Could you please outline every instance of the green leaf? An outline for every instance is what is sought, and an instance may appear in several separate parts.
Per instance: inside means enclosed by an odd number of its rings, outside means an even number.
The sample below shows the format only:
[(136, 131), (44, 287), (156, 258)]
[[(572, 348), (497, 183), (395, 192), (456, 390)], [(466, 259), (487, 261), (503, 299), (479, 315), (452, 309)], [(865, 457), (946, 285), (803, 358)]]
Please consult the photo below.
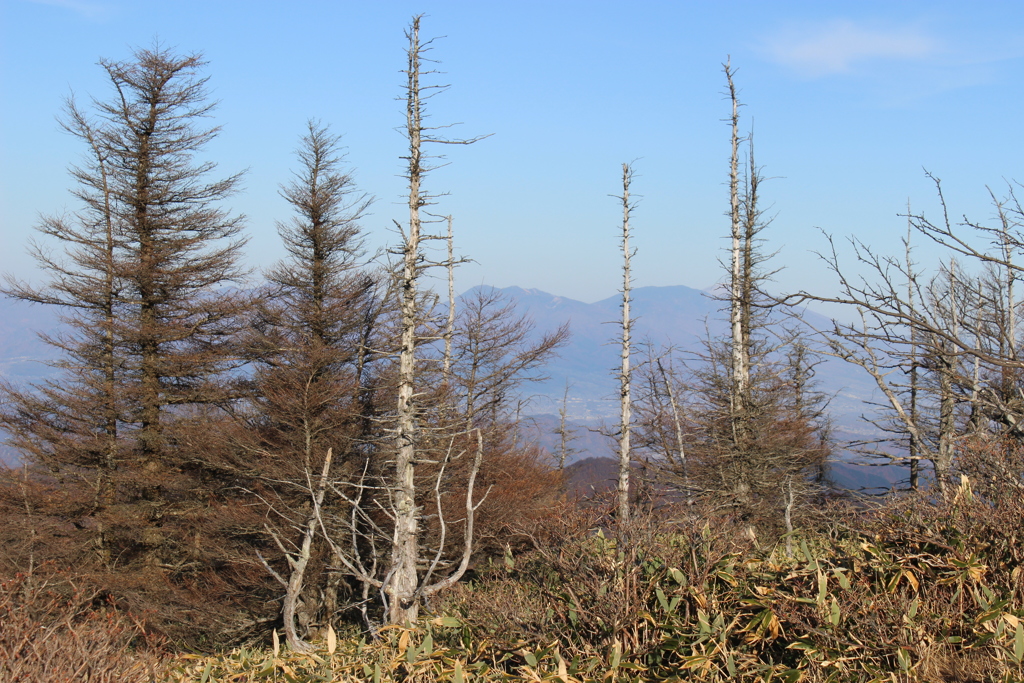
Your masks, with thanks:
[(685, 576), (682, 571), (677, 568), (670, 568), (668, 572), (675, 582), (681, 586), (685, 585), (686, 581)]
[(901, 670), (905, 671), (909, 671), (911, 667), (911, 661), (909, 653), (903, 648), (897, 648), (897, 657)]
[(700, 629), (700, 634), (703, 635), (709, 634), (711, 631), (711, 627), (707, 619), (707, 614), (701, 610), (698, 609), (698, 621)]
[(213, 662), (209, 661), (206, 666), (200, 680), (200, 683), (205, 683), (209, 680), (210, 674), (212, 670)]
[(462, 624), (456, 617), (448, 616), (444, 616), (433, 619), (431, 623), (436, 626), (452, 628), (460, 627)]
[(838, 626), (841, 619), (841, 612), (840, 607), (836, 599), (832, 597), (830, 608), (829, 621), (834, 626)]
[(908, 616), (912, 619), (916, 617), (919, 607), (920, 603), (920, 599), (916, 596), (911, 602), (908, 609)]
[(453, 675), (453, 683), (464, 683), (464, 677), (462, 668), (461, 661), (457, 659), (455, 663)]
[(1014, 641), (1014, 648), (1013, 652), (1014, 658), (1018, 665), (1024, 662), (1024, 621), (1018, 621), (1017, 623)]
[(851, 587), (851, 583), (844, 570), (837, 569), (833, 569), (833, 573), (834, 573), (841, 587), (845, 590), (849, 590)]
[(536, 656), (532, 653), (526, 652), (524, 656), (527, 663), (532, 667), (537, 667), (537, 660)]
[(515, 562), (512, 556), (511, 549), (507, 544), (504, 555), (504, 563), (507, 569), (512, 570), (515, 566)]
[(655, 592), (660, 605), (662, 609), (666, 614), (669, 613), (669, 608), (667, 599), (665, 593), (659, 586)]
[(712, 624), (712, 628), (716, 631), (721, 631), (724, 627), (724, 614), (719, 612), (716, 616)]
[(801, 671), (797, 669), (790, 669), (779, 674), (780, 680), (784, 683), (798, 683), (801, 677)]

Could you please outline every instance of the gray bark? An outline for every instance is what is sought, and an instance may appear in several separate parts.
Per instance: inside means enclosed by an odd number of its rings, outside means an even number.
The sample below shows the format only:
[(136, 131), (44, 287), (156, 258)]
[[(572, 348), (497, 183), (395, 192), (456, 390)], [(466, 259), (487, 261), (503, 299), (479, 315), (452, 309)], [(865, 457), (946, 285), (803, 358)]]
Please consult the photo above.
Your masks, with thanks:
[(631, 293), (631, 257), (633, 253), (630, 246), (630, 220), (632, 208), (630, 197), (630, 189), (633, 173), (631, 166), (625, 162), (622, 166), (622, 177), (623, 193), (620, 197), (623, 212), (621, 248), (623, 255), (623, 275), (621, 331), (620, 408), (619, 451), (619, 468), (617, 488), (617, 510), (620, 527), (628, 527), (631, 521), (630, 498), (630, 475), (632, 456), (631, 446), (632, 410), (631, 384), (632, 374), (630, 363), (632, 350), (632, 320), (630, 315)]

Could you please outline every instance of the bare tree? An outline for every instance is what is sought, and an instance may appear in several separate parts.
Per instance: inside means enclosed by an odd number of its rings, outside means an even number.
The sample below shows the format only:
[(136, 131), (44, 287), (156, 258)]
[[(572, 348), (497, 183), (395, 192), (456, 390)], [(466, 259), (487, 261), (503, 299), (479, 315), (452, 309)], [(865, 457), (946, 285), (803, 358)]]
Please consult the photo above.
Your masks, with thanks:
[(447, 318), (444, 333), (443, 373), (446, 378), (450, 375), (452, 359), (452, 342), (455, 328), (456, 312), (455, 280), (454, 275), (455, 262), (454, 251), (454, 242), (452, 226), (452, 216), (447, 216), (447, 257), (446, 266), (447, 270), (448, 298)]
[(508, 301), (498, 289), (479, 287), (463, 297), (462, 309), (457, 317), (452, 347), (451, 380), (460, 412), (467, 431), (479, 426), (489, 427), (516, 414), (513, 421), (518, 421), (519, 405), (512, 411), (511, 404), (518, 399), (518, 391), (525, 382), (544, 381), (543, 367), (569, 338), (568, 324), (541, 335), (533, 342), (535, 324), (527, 317), (516, 312), (514, 302)]
[(724, 340), (708, 335), (703, 353), (690, 366), (689, 376), (682, 378), (664, 367), (670, 352), (652, 353), (652, 365), (645, 374), (646, 393), (641, 440), (662, 483), (685, 494), (690, 501), (698, 497), (746, 522), (752, 534), (757, 526), (778, 527), (782, 521), (791, 524), (799, 502), (809, 496), (811, 474), (819, 470), (827, 449), (817, 411), (811, 409), (820, 399), (811, 389), (807, 354), (786, 353), (798, 347), (798, 335), (785, 329), (783, 317), (775, 312), (775, 300), (763, 290), (773, 274), (765, 265), (773, 255), (764, 251), (762, 232), (771, 223), (761, 207), (760, 191), (764, 178), (754, 158), (752, 134), (741, 136), (739, 125), (739, 100), (732, 65), (723, 64), (731, 113), (727, 121), (730, 128), (729, 195), (730, 249), (723, 265), (729, 282), (720, 300), (725, 301), (730, 331)]
[(567, 379), (562, 402), (559, 408), (559, 425), (555, 432), (559, 438), (558, 461), (558, 471), (561, 472), (564, 470), (567, 460), (580, 451), (572, 447), (572, 443), (576, 435), (576, 430), (568, 425), (568, 401), (570, 389), (570, 385)]
[(739, 131), (739, 102), (737, 90), (733, 79), (735, 72), (729, 60), (722, 68), (726, 76), (728, 93), (731, 105), (731, 115), (729, 119), (731, 148), (729, 178), (731, 237), (730, 264), (730, 286), (731, 376), (732, 387), (730, 396), (733, 428), (737, 442), (743, 439), (743, 424), (748, 396), (749, 376), (749, 332), (744, 330), (744, 312), (749, 313), (749, 301), (744, 297), (745, 279), (744, 256), (747, 252), (744, 242), (745, 236), (740, 196), (739, 159), (741, 138)]
[[(859, 241), (851, 240), (855, 259), (875, 276), (855, 279), (846, 275), (834, 243), (829, 237), (829, 251), (822, 257), (839, 278), (840, 294), (830, 297), (801, 293), (794, 298), (842, 303), (858, 308), (862, 322), (858, 325), (835, 324), (830, 340), (832, 352), (865, 368), (874, 378), (897, 425), (897, 434), (907, 434), (912, 485), (916, 483), (915, 463), (925, 458), (932, 463), (939, 491), (950, 491), (949, 480), (954, 470), (957, 444), (965, 433), (1018, 435), (1024, 410), (1017, 376), (1022, 365), (1017, 356), (1017, 305), (1013, 286), (1020, 270), (1013, 257), (1021, 247), (1020, 231), (1022, 212), (1011, 186), (1008, 198), (999, 199), (990, 191), (998, 222), (994, 227), (968, 221), (954, 225), (948, 213), (940, 181), (929, 174), (936, 186), (941, 213), (939, 222), (908, 210), (907, 219), (912, 229), (953, 252), (954, 256), (928, 278), (909, 258), (909, 236), (905, 262), (878, 254)], [(976, 245), (971, 233), (989, 241), (989, 248)], [(909, 387), (898, 379), (898, 369), (909, 374)]]
[(686, 444), (689, 408), (683, 401), (686, 391), (676, 366), (674, 348), (659, 350), (647, 343), (646, 357), (638, 368), (640, 393), (636, 403), (637, 411), (637, 449), (645, 454), (645, 465), (652, 473), (655, 483), (673, 490), (682, 492), (688, 504), (693, 501), (694, 489), (690, 475)]
[[(432, 41), (422, 42), (420, 38), (421, 16), (415, 16), (406, 34), (409, 42), (407, 53), (406, 114), (405, 131), (409, 145), (407, 168), (409, 221), (402, 231), (404, 239), (398, 281), (400, 342), (395, 433), (396, 450), (392, 491), (393, 500), (394, 532), (386, 591), (390, 599), (389, 622), (400, 624), (417, 619), (419, 598), (429, 589), (420, 583), (417, 567), (419, 561), (420, 515), (416, 499), (416, 462), (423, 443), (416, 401), (417, 369), (417, 348), (420, 342), (419, 329), (424, 320), (418, 293), (420, 279), (426, 266), (422, 252), (424, 239), (422, 211), (433, 199), (423, 188), (422, 183), (430, 168), (424, 146), (435, 144), (470, 144), (480, 139), (450, 139), (438, 133), (444, 127), (428, 126), (425, 122), (424, 105), (426, 100), (442, 86), (424, 84), (420, 79), (434, 72), (423, 68)], [(468, 549), (465, 562), (437, 586), (446, 585), (458, 579), (468, 563)], [(466, 510), (474, 509), (471, 500)]]
[(630, 247), (630, 219), (636, 203), (630, 198), (630, 188), (634, 173), (630, 164), (622, 163), (622, 195), (618, 196), (622, 206), (621, 249), (623, 256), (623, 277), (621, 309), (622, 313), (620, 332), (620, 354), (621, 362), (619, 374), (620, 393), (620, 420), (618, 432), (619, 466), (617, 486), (617, 519), (621, 528), (628, 529), (631, 520), (630, 507), (630, 474), (632, 466), (632, 450), (630, 441), (632, 430), (632, 371), (630, 363), (633, 350), (632, 337), (633, 320), (630, 313), (632, 281), (631, 270), (631, 258), (636, 251)]

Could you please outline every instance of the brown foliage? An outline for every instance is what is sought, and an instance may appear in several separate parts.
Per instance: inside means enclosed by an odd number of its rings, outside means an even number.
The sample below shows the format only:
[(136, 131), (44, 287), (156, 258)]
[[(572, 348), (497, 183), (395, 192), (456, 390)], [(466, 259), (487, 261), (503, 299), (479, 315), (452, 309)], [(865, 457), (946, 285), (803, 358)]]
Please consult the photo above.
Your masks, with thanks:
[(91, 681), (97, 683), (148, 683), (165, 674), (165, 656), (160, 647), (160, 639), (147, 632), (135, 616), (118, 608), (111, 596), (81, 580), (44, 569), (33, 575), (19, 574), (0, 583), (0, 679), (12, 683)]

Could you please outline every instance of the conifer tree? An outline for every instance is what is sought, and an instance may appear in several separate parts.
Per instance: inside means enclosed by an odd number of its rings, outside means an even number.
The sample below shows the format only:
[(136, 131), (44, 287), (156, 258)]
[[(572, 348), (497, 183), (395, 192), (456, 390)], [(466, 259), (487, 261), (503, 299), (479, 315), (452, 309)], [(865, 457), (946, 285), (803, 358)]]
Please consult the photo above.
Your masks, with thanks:
[(217, 206), (234, 191), (240, 176), (210, 178), (216, 165), (196, 159), (219, 130), (202, 122), (213, 110), (200, 71), (205, 64), (199, 55), (181, 56), (159, 47), (136, 50), (131, 61), (100, 61), (114, 93), (106, 100), (96, 99), (88, 112), (69, 102), (64, 127), (88, 145), (87, 163), (70, 168), (82, 209), (70, 217), (45, 219), (38, 231), (52, 242), (34, 246), (31, 252), (49, 280), (41, 286), (8, 281), (8, 296), (61, 308), (66, 330), (46, 340), (62, 351), (59, 380), (33, 388), (6, 388), (0, 421), (30, 465), (42, 465), (66, 485), (67, 500), (83, 500), (82, 482), (88, 483), (96, 523), (82, 524), (83, 535), (93, 535), (104, 559), (126, 566), (137, 556), (152, 566), (181, 567), (180, 535), (189, 525), (185, 515), (170, 512), (202, 490), (194, 476), (204, 467), (197, 449), (179, 447), (190, 413), (223, 404), (232, 397), (225, 373), (238, 364), (230, 350), (247, 302), (226, 287), (241, 280), (245, 272), (238, 266), (242, 221)]

